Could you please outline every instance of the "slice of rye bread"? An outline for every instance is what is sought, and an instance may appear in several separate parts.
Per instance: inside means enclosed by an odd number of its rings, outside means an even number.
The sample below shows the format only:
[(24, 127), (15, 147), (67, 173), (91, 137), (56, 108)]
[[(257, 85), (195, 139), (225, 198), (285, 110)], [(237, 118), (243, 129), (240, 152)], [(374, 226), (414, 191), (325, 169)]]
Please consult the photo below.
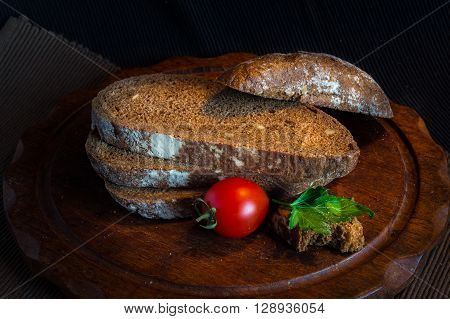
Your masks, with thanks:
[(270, 216), (270, 227), (275, 233), (298, 251), (301, 252), (305, 251), (314, 246), (329, 246), (337, 249), (344, 253), (351, 252), (355, 252), (361, 250), (365, 241), (362, 224), (355, 218), (352, 221), (335, 224), (331, 226), (332, 234), (328, 236), (318, 234), (310, 230), (300, 230), (298, 226), (293, 229), (289, 229), (289, 217), (290, 213), (287, 209), (279, 208)]
[(225, 178), (235, 176), (242, 177), (257, 183), (270, 194), (279, 195), (283, 197), (290, 197), (298, 194), (305, 190), (310, 184), (319, 180), (321, 184), (327, 184), (333, 179), (328, 176), (310, 178), (280, 173), (270, 175), (245, 173), (237, 174), (224, 172), (220, 169), (213, 167), (200, 167), (130, 152), (110, 145), (102, 141), (96, 132), (91, 132), (85, 144), (86, 152), (93, 167), (97, 174), (105, 180), (115, 184), (130, 187), (177, 188), (186, 188), (209, 187), (216, 182)]
[(91, 132), (85, 144), (86, 152), (93, 167), (97, 174), (105, 180), (115, 184), (130, 187), (148, 187), (164, 189), (169, 188), (208, 187), (227, 176), (223, 174), (221, 170), (210, 170), (198, 167), (159, 158), (142, 155), (112, 146), (101, 140), (96, 132)]
[(155, 74), (125, 79), (112, 84), (100, 92), (92, 103), (92, 126), (97, 129), (102, 139), (109, 144), (138, 153), (166, 159), (172, 159), (201, 167), (218, 160), (221, 170), (237, 172), (247, 171), (256, 174), (286, 172), (316, 181), (318, 185), (322, 185), (327, 181), (346, 175), (356, 166), (359, 150), (349, 131), (335, 119), (316, 108), (293, 102), (262, 98), (229, 89), (209, 79), (185, 75)]
[(137, 213), (145, 218), (152, 219), (174, 219), (190, 217), (194, 215), (193, 203), (195, 199), (201, 197), (205, 190), (198, 189), (171, 189), (165, 190), (150, 188), (132, 188), (116, 185), (105, 181), (106, 189), (115, 201), (129, 211)]
[(358, 67), (331, 55), (318, 53), (299, 52), (288, 54), (269, 54), (246, 61), (229, 70), (219, 77), (218, 81), (236, 90), (269, 98), (284, 100), (298, 100), (303, 103), (346, 111), (369, 114), (375, 116), (391, 118), (393, 115), (388, 98), (372, 77)]

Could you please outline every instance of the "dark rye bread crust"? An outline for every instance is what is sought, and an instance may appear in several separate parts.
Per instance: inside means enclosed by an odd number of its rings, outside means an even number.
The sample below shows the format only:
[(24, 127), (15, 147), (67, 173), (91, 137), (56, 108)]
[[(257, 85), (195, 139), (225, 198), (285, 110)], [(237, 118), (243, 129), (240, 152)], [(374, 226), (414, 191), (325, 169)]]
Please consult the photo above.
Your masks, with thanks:
[(368, 114), (375, 116), (390, 118), (393, 116), (389, 101), (381, 88), (372, 77), (354, 65), (328, 54), (304, 52), (287, 54), (269, 54), (246, 61), (229, 70), (218, 78), (219, 82), (234, 89), (244, 92), (269, 98), (284, 100), (298, 100), (302, 103), (346, 111)]
[(270, 227), (275, 233), (298, 251), (301, 252), (305, 251), (314, 246), (329, 246), (337, 249), (344, 253), (355, 252), (362, 249), (365, 241), (362, 224), (355, 218), (352, 221), (335, 224), (331, 226), (332, 235), (327, 236), (318, 234), (310, 230), (303, 231), (297, 227), (293, 229), (289, 229), (289, 217), (290, 213), (287, 209), (279, 208), (270, 216)]
[(322, 186), (333, 179), (348, 174), (356, 165), (359, 154), (359, 150), (349, 131), (333, 118), (316, 108), (300, 105), (296, 102), (279, 101), (257, 97), (228, 89), (209, 80), (190, 76), (157, 74), (131, 78), (119, 81), (102, 90), (92, 102), (92, 124), (98, 131), (102, 140), (114, 146), (134, 152), (204, 167), (206, 163), (218, 162), (221, 169), (228, 172), (250, 172), (256, 175), (265, 173), (276, 174), (282, 171), (289, 174), (296, 174), (304, 180), (311, 180)]
[(102, 141), (95, 132), (91, 132), (85, 144), (86, 152), (93, 168), (100, 177), (109, 182), (119, 185), (130, 187), (175, 188), (186, 188), (209, 187), (213, 184), (227, 177), (239, 176), (258, 183), (268, 193), (285, 197), (295, 196), (303, 191), (313, 182), (324, 185), (330, 182), (334, 178), (329, 176), (306, 178), (296, 175), (284, 174), (281, 170), (278, 174), (266, 175), (262, 174), (238, 173), (224, 172), (220, 169), (213, 167), (199, 167), (133, 153), (110, 145)]
[(110, 195), (117, 203), (129, 211), (140, 215), (145, 218), (152, 219), (166, 219), (166, 220), (190, 217), (194, 215), (193, 203), (195, 199), (201, 197), (204, 191), (199, 189), (179, 190), (165, 190), (149, 188), (129, 188), (105, 182), (105, 186)]

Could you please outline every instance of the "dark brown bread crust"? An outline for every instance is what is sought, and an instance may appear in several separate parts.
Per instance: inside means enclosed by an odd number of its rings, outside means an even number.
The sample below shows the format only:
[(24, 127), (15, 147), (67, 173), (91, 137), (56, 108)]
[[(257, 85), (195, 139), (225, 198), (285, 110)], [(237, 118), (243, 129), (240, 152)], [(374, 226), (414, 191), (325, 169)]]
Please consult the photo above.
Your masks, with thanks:
[(255, 95), (282, 100), (298, 100), (302, 103), (346, 111), (368, 114), (381, 117), (391, 118), (393, 115), (388, 98), (378, 84), (366, 73), (357, 67), (336, 57), (327, 54), (302, 52), (287, 54), (269, 54), (246, 61), (231, 69), (218, 78), (219, 82), (237, 90)]
[(322, 246), (327, 245), (340, 250), (342, 253), (355, 252), (361, 249), (364, 245), (363, 225), (355, 218), (351, 221), (332, 225), (332, 234), (328, 236), (321, 235), (309, 230), (303, 231), (297, 227), (293, 229), (289, 229), (289, 216), (290, 212), (284, 209), (279, 209), (270, 217), (270, 225), (272, 230), (289, 244), (293, 246), (297, 251), (302, 252), (307, 250), (313, 246)]

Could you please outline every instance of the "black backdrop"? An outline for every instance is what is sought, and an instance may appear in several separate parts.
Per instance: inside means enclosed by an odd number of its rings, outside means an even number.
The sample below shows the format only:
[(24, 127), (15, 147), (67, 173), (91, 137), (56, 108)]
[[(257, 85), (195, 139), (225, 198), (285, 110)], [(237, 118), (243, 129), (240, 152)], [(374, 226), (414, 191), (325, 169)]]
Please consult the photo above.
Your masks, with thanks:
[(142, 66), (157, 62), (168, 57), (181, 55), (212, 56), (234, 51), (247, 51), (259, 54), (270, 52), (288, 52), (301, 50), (330, 53), (357, 64), (377, 80), (392, 100), (415, 108), (424, 118), (435, 139), (449, 150), (449, 112), (449, 64), (450, 6), (446, 0), (363, 1), (359, 0), (299, 1), (267, 0), (255, 1), (206, 1), (202, 0), (132, 1), (93, 0), (89, 1), (59, 1), (1, 0), (0, 5), (0, 24), (4, 24), (7, 18), (19, 14), (1, 2), (6, 2), (43, 27), (84, 45), (122, 67)]

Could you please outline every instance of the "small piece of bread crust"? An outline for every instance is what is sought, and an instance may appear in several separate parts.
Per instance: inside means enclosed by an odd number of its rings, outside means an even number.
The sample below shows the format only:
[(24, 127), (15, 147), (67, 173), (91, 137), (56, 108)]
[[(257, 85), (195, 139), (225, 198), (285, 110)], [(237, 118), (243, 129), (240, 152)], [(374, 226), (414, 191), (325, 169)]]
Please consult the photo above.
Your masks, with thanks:
[(335, 224), (331, 226), (332, 234), (328, 236), (318, 234), (310, 230), (301, 230), (297, 227), (293, 229), (289, 229), (289, 211), (284, 209), (279, 208), (271, 217), (270, 222), (270, 226), (277, 235), (286, 240), (288, 244), (292, 245), (297, 251), (302, 252), (308, 250), (309, 247), (314, 246), (323, 246), (327, 245), (337, 249), (344, 253), (351, 253), (361, 250), (364, 245), (363, 225), (355, 218), (352, 221)]
[(304, 52), (284, 54), (277, 53), (261, 56), (244, 62), (229, 70), (218, 78), (218, 82), (237, 90), (259, 96), (281, 100), (298, 100), (302, 103), (345, 111), (367, 114), (380, 117), (391, 118), (393, 115), (388, 98), (374, 79), (365, 72), (354, 65), (328, 54)]

